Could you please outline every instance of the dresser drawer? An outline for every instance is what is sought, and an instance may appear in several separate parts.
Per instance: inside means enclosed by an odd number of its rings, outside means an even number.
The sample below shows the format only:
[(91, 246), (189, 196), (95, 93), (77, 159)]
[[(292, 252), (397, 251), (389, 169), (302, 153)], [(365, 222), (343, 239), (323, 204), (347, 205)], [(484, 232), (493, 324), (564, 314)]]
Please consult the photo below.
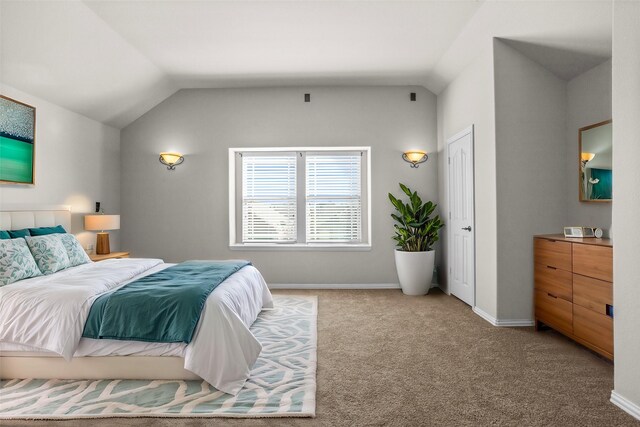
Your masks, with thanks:
[(575, 304), (573, 307), (574, 312), (573, 327), (575, 336), (603, 350), (608, 353), (613, 354), (613, 319), (606, 315), (598, 313)]
[(604, 315), (607, 315), (607, 305), (613, 305), (613, 294), (612, 283), (575, 274), (573, 276), (573, 302), (583, 307)]
[(595, 278), (613, 283), (613, 252), (611, 247), (600, 246), (580, 244), (573, 244), (573, 272), (582, 275)]
[(558, 329), (569, 333), (573, 333), (573, 314), (572, 303), (561, 298), (550, 296), (549, 293), (537, 290), (535, 292), (535, 318), (548, 325)]
[(535, 262), (547, 266), (553, 267), (567, 271), (572, 271), (572, 266), (571, 243), (537, 238), (534, 241), (534, 250)]
[(538, 290), (549, 293), (557, 297), (563, 298), (568, 301), (572, 301), (572, 274), (571, 272), (540, 264), (535, 264), (534, 270), (535, 278), (535, 288)]

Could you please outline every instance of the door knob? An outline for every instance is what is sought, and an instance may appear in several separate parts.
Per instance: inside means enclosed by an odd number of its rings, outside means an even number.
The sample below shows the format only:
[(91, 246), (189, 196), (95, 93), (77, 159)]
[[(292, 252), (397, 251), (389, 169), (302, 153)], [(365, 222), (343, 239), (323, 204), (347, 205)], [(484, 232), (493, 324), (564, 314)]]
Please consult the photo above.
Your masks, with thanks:
[(462, 230), (470, 231), (472, 230), (471, 226), (466, 226), (468, 227), (463, 227)]

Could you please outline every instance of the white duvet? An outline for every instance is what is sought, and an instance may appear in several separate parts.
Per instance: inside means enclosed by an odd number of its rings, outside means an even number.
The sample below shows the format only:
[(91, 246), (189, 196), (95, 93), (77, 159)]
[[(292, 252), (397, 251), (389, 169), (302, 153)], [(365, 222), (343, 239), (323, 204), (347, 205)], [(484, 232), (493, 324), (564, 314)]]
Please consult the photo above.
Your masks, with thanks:
[[(0, 349), (7, 350), (6, 346), (53, 353), (69, 360), (74, 356), (90, 355), (101, 355), (97, 348), (119, 348), (118, 354), (127, 354), (126, 348), (142, 345), (154, 349), (154, 344), (125, 341), (81, 339), (84, 326), (92, 303), (98, 297), (140, 277), (159, 271), (170, 266), (157, 259), (131, 259), (105, 261), (81, 265), (54, 274), (20, 281), (0, 288)], [(161, 354), (174, 355), (178, 352), (185, 358), (185, 368), (199, 376), (218, 389), (227, 393), (236, 394), (242, 388), (261, 350), (261, 345), (248, 329), (261, 310), (273, 306), (272, 297), (262, 276), (253, 266), (247, 266), (231, 276), (217, 287), (208, 297), (191, 344), (156, 344), (159, 348), (172, 349)], [(136, 349), (129, 354), (140, 351)], [(106, 345), (99, 346), (104, 341)]]

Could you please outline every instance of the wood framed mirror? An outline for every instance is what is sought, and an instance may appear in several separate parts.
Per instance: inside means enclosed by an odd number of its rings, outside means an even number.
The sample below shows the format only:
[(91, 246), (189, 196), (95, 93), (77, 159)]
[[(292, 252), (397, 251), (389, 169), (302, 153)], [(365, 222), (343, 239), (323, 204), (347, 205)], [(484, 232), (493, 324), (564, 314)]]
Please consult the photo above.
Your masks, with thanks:
[(579, 197), (581, 202), (593, 202), (606, 203), (612, 201), (612, 120), (608, 120), (602, 122), (590, 125), (579, 129), (579, 135), (578, 139), (579, 145)]

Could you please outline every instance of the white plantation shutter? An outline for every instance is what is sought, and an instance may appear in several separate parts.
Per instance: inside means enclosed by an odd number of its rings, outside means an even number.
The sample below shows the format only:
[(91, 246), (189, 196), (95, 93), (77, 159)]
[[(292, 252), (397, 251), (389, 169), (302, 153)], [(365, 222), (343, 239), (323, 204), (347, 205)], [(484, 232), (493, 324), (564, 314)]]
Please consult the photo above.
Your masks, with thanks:
[(275, 153), (268, 155), (253, 155), (245, 152), (242, 157), (242, 242), (247, 243), (255, 242), (272, 243), (295, 243), (297, 238), (296, 167), (296, 153)]
[(306, 158), (306, 238), (308, 243), (319, 242), (335, 243), (339, 242), (356, 243), (361, 241), (362, 225), (362, 157), (361, 153), (344, 152), (346, 153), (307, 153)]

